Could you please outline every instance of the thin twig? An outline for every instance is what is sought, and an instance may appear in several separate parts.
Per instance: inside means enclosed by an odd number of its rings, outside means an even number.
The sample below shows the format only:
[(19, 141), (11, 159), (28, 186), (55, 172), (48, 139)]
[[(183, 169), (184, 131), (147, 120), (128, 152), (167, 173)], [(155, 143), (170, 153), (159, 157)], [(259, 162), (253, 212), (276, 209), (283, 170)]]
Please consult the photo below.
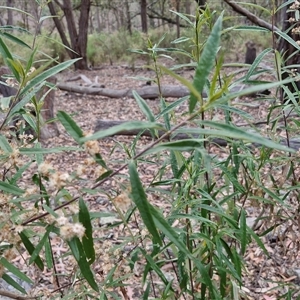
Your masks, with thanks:
[(3, 290), (0, 290), (0, 296), (2, 296), (17, 300), (25, 300), (34, 299), (38, 299), (39, 296), (33, 296), (35, 297), (27, 296), (23, 296), (13, 293)]

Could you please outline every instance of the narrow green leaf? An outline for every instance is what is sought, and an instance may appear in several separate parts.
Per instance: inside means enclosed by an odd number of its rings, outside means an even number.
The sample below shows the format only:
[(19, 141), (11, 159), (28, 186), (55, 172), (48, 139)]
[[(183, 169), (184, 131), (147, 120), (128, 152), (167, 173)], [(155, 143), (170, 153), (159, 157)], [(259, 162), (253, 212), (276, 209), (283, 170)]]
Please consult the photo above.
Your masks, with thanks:
[(279, 150), (291, 152), (296, 152), (292, 149), (274, 142), (255, 133), (247, 132), (244, 130), (227, 124), (210, 121), (200, 121), (196, 123), (207, 125), (206, 126), (215, 128), (220, 130), (215, 130), (210, 128), (204, 129), (200, 128), (190, 129), (180, 129), (176, 132), (180, 133), (195, 134), (199, 134), (197, 135), (203, 134), (207, 136), (215, 136), (232, 138), (251, 142), (256, 144), (263, 145), (267, 147)]
[[(200, 58), (194, 77), (193, 84), (199, 93), (200, 95), (204, 89), (205, 83), (210, 73), (210, 72), (214, 65), (215, 59), (219, 48), (220, 40), (222, 29), (222, 22), (223, 14), (217, 20), (213, 27), (210, 35), (207, 40)], [(191, 94), (189, 106), (189, 112), (192, 113), (198, 101), (198, 97), (192, 93)]]
[[(300, 79), (300, 76), (296, 77), (290, 77), (284, 80), (270, 83), (266, 83), (252, 86), (248, 88), (242, 89), (236, 92), (232, 92), (228, 93), (221, 97), (216, 101), (210, 102), (205, 105), (204, 110), (214, 107), (217, 105), (224, 103), (228, 103), (228, 101), (244, 96), (263, 91), (264, 90), (275, 88), (279, 86), (282, 86), (291, 82), (294, 82)], [(234, 90), (234, 86), (229, 88), (229, 90)]]
[[(42, 144), (40, 142), (36, 142), (38, 143), (35, 143), (34, 147), (29, 149), (38, 150), (36, 151), (38, 152), (34, 153), (36, 158), (36, 163), (37, 161), (38, 166), (44, 162), (44, 155), (42, 154), (45, 154), (40, 152), (44, 149), (42, 149)], [(21, 151), (23, 150), (21, 148), (20, 151), (22, 154), (26, 154), (26, 150), (25, 149), (25, 153)]]
[(177, 162), (176, 155), (175, 151), (170, 151), (170, 163), (172, 171), (174, 178), (180, 178), (178, 177), (179, 171), (178, 164)]
[(105, 162), (100, 153), (96, 153), (94, 158), (96, 163), (97, 163), (103, 167), (103, 168), (108, 169), (108, 168)]
[(39, 255), (39, 254), (48, 238), (51, 231), (52, 231), (53, 225), (49, 225), (51, 226), (48, 226), (44, 235), (40, 241), (37, 245), (32, 253), (29, 261), (29, 265), (33, 263), (37, 258)]
[(300, 48), (300, 47), (293, 38), (290, 37), (287, 33), (280, 31), (274, 31), (274, 33), (278, 35), (287, 41), (289, 45), (291, 45), (297, 49), (299, 52)]
[(0, 147), (4, 152), (5, 153), (12, 153), (13, 151), (9, 143), (6, 138), (6, 137), (1, 134), (0, 135)]
[[(78, 263), (78, 265), (83, 276), (87, 281), (92, 288), (97, 292), (99, 292), (99, 289), (97, 284), (95, 281), (94, 276), (87, 261), (83, 247), (80, 241), (76, 236), (75, 238), (71, 239), (75, 242), (73, 242), (73, 247), (70, 247), (73, 254)], [(73, 249), (75, 249), (76, 253), (73, 252)], [(70, 241), (68, 242), (69, 246), (71, 241)], [(74, 245), (76, 242), (76, 248)]]
[(181, 140), (172, 142), (168, 142), (160, 144), (156, 146), (144, 153), (144, 155), (148, 155), (147, 154), (160, 152), (165, 150), (180, 151), (192, 151), (196, 149), (199, 150), (203, 149), (203, 143), (204, 139), (184, 139), (186, 140)]
[(153, 240), (154, 244), (158, 244), (162, 245), (162, 242), (153, 220), (150, 208), (151, 206), (148, 201), (144, 190), (135, 166), (134, 162), (131, 161), (129, 164), (129, 171), (131, 187), (131, 193), (133, 200), (137, 207), (140, 213), (142, 219), (145, 225), (150, 233), (153, 237)]
[[(232, 249), (233, 262), (237, 273), (240, 279), (242, 278), (242, 260), (240, 256), (237, 252), (236, 249)], [(238, 281), (241, 283), (241, 280)]]
[(22, 108), (30, 101), (31, 101), (32, 97), (44, 86), (42, 85), (38, 85), (40, 86), (37, 86), (24, 96), (21, 100), (22, 101), (17, 102), (13, 107), (10, 112), (8, 116), (8, 118), (12, 117), (13, 114), (17, 112)]
[(201, 94), (194, 85), (190, 81), (174, 72), (171, 70), (165, 67), (160, 65), (161, 66), (159, 66), (162, 71), (167, 74), (174, 78), (180, 82), (185, 86), (187, 87), (191, 94), (193, 94), (197, 99), (201, 99)]
[(139, 106), (141, 110), (150, 122), (155, 122), (155, 118), (153, 113), (150, 108), (147, 104), (145, 100), (135, 91), (132, 92), (132, 93)]
[[(34, 246), (28, 238), (24, 232), (25, 231), (23, 231), (19, 233), (19, 235), (23, 243), (23, 244), (30, 255), (34, 252), (35, 248)], [(42, 271), (44, 270), (44, 265), (40, 257), (38, 255), (35, 260), (35, 262), (39, 269)]]
[(101, 130), (90, 136), (85, 137), (80, 139), (80, 142), (84, 142), (90, 140), (95, 140), (104, 138), (110, 136), (112, 136), (120, 132), (124, 132), (132, 130), (137, 130), (154, 129), (163, 130), (164, 128), (160, 125), (156, 123), (145, 122), (141, 121), (130, 121), (132, 122), (127, 122), (113, 127), (106, 130)]
[(243, 208), (241, 212), (240, 223), (240, 233), (241, 251), (241, 255), (244, 255), (246, 250), (247, 242), (247, 230), (246, 217), (244, 209)]
[(18, 169), (16, 173), (12, 176), (10, 180), (10, 184), (17, 185), (17, 181), (21, 178), (23, 177), (23, 173), (28, 169), (33, 162), (31, 161), (26, 164), (25, 164)]
[(79, 204), (79, 221), (85, 228), (85, 234), (82, 239), (82, 245), (89, 263), (90, 264), (92, 264), (95, 260), (95, 253), (93, 239), (93, 230), (91, 222), (91, 218), (89, 212), (89, 211), (83, 199), (81, 198), (80, 197)]
[(271, 32), (267, 29), (259, 26), (252, 25), (254, 26), (250, 25), (242, 25), (240, 26), (234, 27), (233, 30), (236, 31), (249, 31), (253, 32), (254, 31), (258, 31), (267, 33)]
[(258, 245), (263, 251), (267, 257), (271, 257), (270, 256), (268, 252), (264, 245), (264, 244), (259, 237), (251, 228), (247, 226), (247, 231), (252, 237), (256, 242)]
[(24, 114), (22, 115), (24, 119), (29, 125), (29, 127), (33, 129), (35, 133), (36, 131), (37, 133), (37, 127), (36, 120), (32, 115), (28, 113), (29, 114)]
[(26, 293), (25, 289), (16, 282), (13, 278), (8, 275), (8, 274), (4, 273), (2, 276), (2, 279), (8, 283), (9, 285), (13, 287), (19, 291), (24, 294), (26, 294)]
[(65, 112), (63, 111), (59, 111), (57, 114), (57, 116), (60, 121), (65, 128), (66, 130), (75, 141), (80, 144), (81, 143), (80, 138), (84, 137), (83, 136), (83, 132), (79, 126), (77, 124), (72, 118), (72, 117)]
[(43, 154), (58, 153), (65, 151), (78, 151), (83, 150), (76, 147), (64, 147), (46, 148), (41, 148), (36, 147), (32, 148), (21, 148), (19, 149), (21, 154), (28, 155), (36, 155), (38, 156)]
[(80, 59), (81, 59), (80, 57), (79, 59), (75, 59), (66, 61), (59, 64), (47, 70), (33, 78), (26, 86), (22, 91), (20, 94), (20, 98), (21, 97), (24, 95), (31, 89), (35, 86), (41, 83), (50, 77), (55, 75), (60, 72), (69, 67), (74, 63)]
[(155, 223), (159, 229), (160, 230), (165, 234), (172, 243), (174, 243), (177, 248), (188, 256), (191, 256), (191, 253), (189, 251), (179, 238), (178, 234), (175, 231), (168, 223), (162, 215), (150, 204), (148, 205), (150, 206), (149, 213), (153, 218)]
[(22, 9), (19, 9), (15, 7), (9, 6), (0, 6), (0, 9), (3, 10), (3, 9), (7, 10), (11, 10), (11, 11), (20, 13), (20, 15), (27, 15), (31, 20), (35, 20), (35, 17), (31, 14)]
[(253, 63), (249, 69), (245, 77), (245, 81), (248, 81), (252, 75), (256, 75), (254, 73), (260, 63), (267, 54), (274, 51), (273, 48), (268, 48), (264, 50), (258, 55)]
[(166, 286), (169, 283), (161, 269), (156, 263), (153, 258), (149, 255), (142, 249), (141, 250), (141, 251), (145, 258), (149, 264), (149, 265), (155, 272), (163, 282)]
[(6, 269), (17, 277), (24, 281), (28, 283), (33, 283), (33, 281), (22, 272), (19, 269), (9, 262), (3, 257), (1, 257), (0, 262), (0, 264), (4, 266)]
[(72, 239), (69, 241), (68, 240), (68, 244), (76, 261), (78, 262), (80, 258), (80, 255), (76, 239), (74, 238)]
[(183, 14), (179, 12), (172, 10), (170, 10), (171, 12), (178, 16), (189, 24), (190, 27), (191, 25), (192, 29), (195, 25), (194, 22), (191, 21), (186, 14)]
[(111, 170), (107, 170), (109, 171), (105, 172), (98, 177), (95, 181), (96, 182), (98, 182), (106, 178), (112, 174), (114, 172)]
[(147, 286), (143, 294), (143, 300), (148, 300), (149, 299), (150, 291), (150, 281), (149, 283), (148, 281)]
[(42, 205), (45, 210), (46, 211), (51, 215), (55, 217), (56, 218), (60, 217), (59, 216), (59, 214), (57, 214), (52, 208), (51, 209), (48, 205), (44, 204)]
[(0, 190), (1, 190), (10, 194), (14, 195), (21, 196), (25, 191), (21, 189), (14, 185), (10, 184), (6, 182), (0, 181)]
[(166, 220), (153, 206), (149, 204), (151, 214), (158, 229), (162, 231), (167, 238), (181, 251), (194, 262), (195, 266), (198, 268), (200, 273), (202, 277), (203, 282), (207, 285), (212, 293), (213, 293), (214, 290), (211, 279), (206, 268), (205, 267), (199, 260), (199, 259), (194, 257), (179, 238), (178, 234), (175, 231), (169, 224)]
[(30, 56), (27, 62), (26, 69), (25, 68), (26, 75), (30, 70), (30, 69), (32, 66), (34, 61), (34, 57), (38, 49), (38, 47), (35, 48), (31, 51)]
[(20, 82), (20, 78), (19, 74), (11, 64), (9, 60), (13, 61), (13, 57), (3, 40), (0, 37), (0, 53), (2, 56), (6, 64), (9, 68), (18, 82)]
[[(162, 114), (164, 120), (164, 124), (167, 130), (170, 130), (171, 128), (170, 122), (170, 118), (169, 113), (166, 113)], [(161, 107), (161, 111), (165, 111), (167, 106), (164, 98), (162, 96), (160, 100)], [(156, 119), (158, 119), (157, 116)]]
[(50, 269), (53, 267), (53, 263), (54, 263), (52, 259), (52, 249), (48, 238), (45, 242), (45, 257), (47, 268)]

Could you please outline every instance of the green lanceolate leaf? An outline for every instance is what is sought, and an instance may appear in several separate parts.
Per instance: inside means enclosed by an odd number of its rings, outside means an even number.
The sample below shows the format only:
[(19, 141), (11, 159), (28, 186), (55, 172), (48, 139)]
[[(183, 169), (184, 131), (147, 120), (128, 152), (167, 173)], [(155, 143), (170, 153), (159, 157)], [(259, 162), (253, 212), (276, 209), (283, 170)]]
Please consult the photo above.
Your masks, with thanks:
[(14, 185), (10, 184), (6, 182), (0, 181), (0, 190), (4, 191), (5, 192), (9, 193), (13, 195), (21, 196), (25, 191), (21, 189)]
[(23, 114), (23, 117), (25, 121), (29, 124), (29, 128), (30, 127), (35, 131), (33, 132), (37, 132), (38, 128), (37, 130), (37, 126), (35, 118), (30, 114)]
[(90, 268), (90, 266), (85, 255), (84, 249), (80, 241), (76, 236), (75, 238), (68, 242), (69, 245), (73, 255), (77, 262), (81, 272), (83, 276), (94, 290), (98, 292), (99, 290), (97, 283), (95, 281), (94, 276)]
[(2, 279), (8, 283), (9, 285), (13, 287), (19, 291), (24, 294), (26, 294), (26, 293), (25, 289), (16, 282), (13, 278), (8, 275), (8, 274), (4, 273), (2, 276)]
[(164, 128), (160, 125), (156, 123), (148, 122), (137, 121), (133, 121), (131, 122), (126, 122), (122, 124), (113, 127), (105, 130), (101, 130), (90, 136), (85, 137), (80, 139), (80, 142), (84, 142), (89, 140), (93, 140), (100, 139), (110, 136), (112, 136), (120, 132), (124, 132), (132, 130), (137, 130), (154, 129), (163, 130)]
[(33, 78), (26, 86), (22, 91), (20, 94), (20, 98), (21, 97), (24, 95), (31, 89), (35, 86), (40, 84), (50, 77), (55, 75), (60, 72), (69, 67), (79, 59), (72, 59), (74, 60), (69, 60), (65, 62), (59, 64), (47, 70)]
[(2, 39), (0, 37), (0, 53), (4, 60), (6, 64), (9, 68), (18, 82), (20, 82), (20, 76), (16, 69), (11, 65), (10, 61), (13, 61), (13, 57), (11, 53)]
[[(160, 278), (164, 283), (166, 286), (168, 283), (168, 281), (165, 276), (163, 272), (151, 256), (146, 253), (142, 248), (141, 251), (148, 263), (152, 270), (156, 271), (155, 272)], [(145, 275), (144, 277), (146, 277)], [(145, 279), (144, 281), (146, 281)]]
[(36, 147), (32, 148), (21, 148), (19, 149), (21, 154), (28, 155), (35, 155), (38, 157), (43, 154), (58, 153), (65, 151), (77, 151), (81, 150), (77, 147), (65, 147), (47, 148), (41, 148)]
[(31, 101), (32, 97), (41, 89), (43, 85), (39, 85), (41, 86), (36, 86), (28, 93), (22, 98), (22, 100), (14, 104), (14, 105), (9, 114), (7, 118), (13, 117), (12, 116), (13, 114), (17, 112), (22, 108), (30, 101)]
[(247, 242), (247, 232), (246, 215), (244, 210), (243, 208), (241, 212), (240, 223), (240, 233), (241, 249), (241, 253), (243, 256), (246, 250)]
[(29, 262), (29, 264), (33, 263), (37, 258), (38, 257), (40, 252), (45, 244), (48, 238), (51, 231), (52, 231), (53, 225), (49, 225), (51, 226), (48, 226), (46, 231), (44, 235), (40, 241), (35, 248), (31, 255)]
[(77, 124), (72, 118), (72, 117), (63, 111), (59, 111), (57, 114), (57, 116), (60, 121), (65, 128), (66, 130), (74, 140), (80, 144), (81, 143), (80, 139), (83, 137), (83, 133), (81, 129)]
[(132, 198), (138, 209), (140, 213), (142, 219), (145, 225), (150, 233), (153, 237), (153, 240), (154, 244), (158, 244), (162, 245), (162, 243), (161, 239), (157, 230), (151, 213), (150, 206), (151, 206), (148, 201), (137, 171), (134, 162), (131, 161), (129, 164), (129, 169), (131, 188), (131, 192)]
[(165, 236), (183, 253), (193, 261), (195, 265), (198, 269), (201, 274), (202, 278), (202, 282), (206, 284), (211, 292), (214, 293), (214, 290), (211, 279), (205, 266), (200, 262), (198, 258), (194, 257), (189, 250), (185, 245), (180, 239), (178, 234), (176, 232), (169, 224), (165, 219), (153, 206), (149, 204), (150, 208), (150, 211), (157, 228), (164, 233)]
[(86, 256), (90, 265), (91, 264), (95, 261), (95, 253), (93, 239), (93, 230), (91, 222), (91, 218), (87, 207), (83, 199), (81, 198), (80, 197), (79, 204), (79, 221), (85, 228), (85, 234), (82, 239), (82, 243)]
[(33, 283), (31, 279), (28, 277), (16, 267), (5, 259), (4, 257), (1, 257), (0, 262), (1, 265), (3, 266), (10, 272), (22, 280), (29, 283)]
[[(205, 83), (209, 75), (211, 70), (213, 67), (214, 63), (219, 47), (220, 40), (222, 28), (222, 14), (217, 20), (207, 41), (204, 48), (202, 53), (196, 70), (194, 79), (193, 84), (196, 88), (199, 94), (201, 94), (204, 88)], [(198, 99), (197, 95), (191, 94), (189, 106), (189, 112), (192, 113), (197, 103)]]
[(0, 32), (0, 36), (1, 35), (6, 38), (19, 45), (27, 48), (31, 49), (31, 47), (23, 41), (14, 35), (12, 35), (6, 32)]
[[(23, 231), (19, 233), (19, 235), (26, 249), (30, 255), (32, 255), (35, 249), (34, 245), (33, 245), (24, 232), (25, 231)], [(44, 267), (44, 265), (39, 255), (37, 255), (34, 261), (39, 268), (39, 269), (43, 271)]]
[(133, 95), (139, 106), (141, 110), (150, 122), (154, 122), (155, 120), (154, 114), (153, 113), (150, 108), (147, 104), (145, 100), (135, 91), (133, 91)]
[(48, 269), (51, 269), (52, 268), (54, 263), (52, 257), (52, 250), (51, 245), (49, 239), (47, 239), (45, 243), (45, 255), (46, 265)]
[(200, 151), (203, 149), (203, 139), (185, 139), (185, 140), (163, 143), (157, 146), (150, 149), (146, 152), (145, 151), (144, 155), (151, 154), (159, 152), (166, 150), (179, 151), (192, 151), (196, 149)]
[(4, 152), (5, 153), (12, 153), (13, 151), (9, 143), (6, 138), (6, 137), (1, 134), (0, 135), (0, 147)]
[(202, 121), (198, 122), (206, 126), (214, 128), (219, 130), (207, 129), (199, 129), (199, 133), (201, 130), (204, 134), (209, 135), (215, 135), (233, 138), (238, 139), (240, 139), (265, 146), (271, 148), (284, 151), (294, 152), (294, 150), (278, 143), (276, 143), (255, 133), (248, 132), (242, 129), (226, 124), (220, 122), (208, 121)]

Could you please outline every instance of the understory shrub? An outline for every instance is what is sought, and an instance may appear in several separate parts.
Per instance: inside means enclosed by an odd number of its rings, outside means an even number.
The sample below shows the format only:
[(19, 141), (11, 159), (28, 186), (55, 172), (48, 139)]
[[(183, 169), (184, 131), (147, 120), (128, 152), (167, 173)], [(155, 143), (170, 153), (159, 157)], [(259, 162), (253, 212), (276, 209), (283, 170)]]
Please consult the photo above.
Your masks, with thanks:
[[(294, 164), (299, 160), (299, 152), (282, 144), (276, 133), (279, 118), (272, 113), (287, 108), (272, 99), (256, 100), (271, 104), (267, 118), (268, 127), (262, 131), (254, 125), (256, 120), (244, 109), (248, 103), (235, 102), (242, 97), (268, 89), (275, 89), (295, 79), (291, 78), (266, 81), (258, 79), (257, 74), (269, 74), (270, 70), (257, 67), (264, 56), (274, 49), (267, 49), (258, 57), (251, 67), (247, 66), (229, 74), (223, 73), (222, 65), (224, 54), (221, 45), (223, 14), (214, 20), (208, 7), (204, 13), (197, 11), (193, 21), (179, 14), (189, 25), (193, 35), (175, 39), (170, 46), (164, 35), (154, 42), (148, 37), (146, 45), (132, 52), (151, 60), (156, 76), (152, 79), (159, 87), (159, 113), (153, 113), (145, 100), (133, 92), (136, 101), (147, 121), (132, 121), (90, 134), (83, 131), (72, 116), (62, 111), (57, 112), (57, 120), (77, 145), (73, 147), (45, 147), (39, 139), (41, 111), (44, 101), (36, 96), (47, 84), (47, 79), (72, 65), (75, 60), (68, 60), (51, 67), (53, 60), (39, 67), (35, 67), (37, 46), (21, 59), (13, 53), (4, 41), (0, 38), (0, 53), (11, 74), (17, 91), (15, 96), (1, 99), (1, 112), (4, 116), (0, 128), (0, 160), (2, 171), (0, 185), (0, 274), (3, 280), (22, 293), (27, 293), (17, 279), (35, 286), (29, 293), (42, 299), (69, 298), (114, 299), (129, 298), (135, 287), (141, 299), (248, 299), (244, 288), (248, 267), (244, 257), (255, 244), (262, 257), (270, 257), (263, 239), (280, 226), (293, 227), (298, 204), (294, 206), (287, 201), (290, 195), (298, 191)], [(69, 172), (49, 163), (47, 156), (63, 152), (69, 153), (85, 152), (88, 157), (84, 164)], [(168, 103), (162, 93), (161, 76), (171, 76), (190, 91), (190, 95)], [(109, 157), (103, 157), (97, 140), (135, 129), (140, 133), (128, 143), (116, 142)], [(56, 288), (41, 290), (33, 275), (47, 271), (52, 273)], [(111, 205), (111, 212), (91, 211), (90, 202), (91, 197), (105, 198)], [(175, 54), (188, 57), (188, 64), (175, 64), (169, 69), (161, 65), (161, 59), (173, 58)], [(291, 300), (297, 293), (297, 287), (287, 285), (285, 281), (277, 283), (283, 290), (280, 296)], [(185, 67), (196, 68), (192, 80), (180, 76), (176, 71)], [(259, 229), (248, 221), (254, 206), (260, 213), (254, 222), (266, 224)], [(27, 270), (20, 270), (13, 259), (18, 255), (24, 255)], [(115, 167), (111, 162), (114, 152), (122, 150), (124, 159)], [(60, 260), (66, 260), (70, 267), (61, 272), (55, 267)], [(58, 242), (65, 251), (58, 258), (53, 254)], [(141, 140), (145, 131), (151, 134), (151, 142), (146, 145)], [(202, 26), (210, 29), (207, 39), (200, 38)], [(24, 128), (29, 125), (36, 133), (36, 138), (28, 134)], [(13, 118), (21, 118), (14, 127), (16, 133), (10, 129)], [(18, 46), (26, 48), (23, 40), (13, 39)], [(113, 229), (118, 231), (117, 239), (109, 238)], [(94, 38), (94, 45), (101, 45), (103, 39)], [(237, 126), (236, 120), (243, 121), (248, 127)], [(250, 84), (242, 89), (235, 89), (239, 84)], [(106, 226), (99, 231), (99, 219)], [(295, 127), (299, 125), (298, 120), (293, 120)], [(35, 112), (26, 116), (28, 109)], [(155, 170), (148, 176), (147, 169)], [(106, 46), (113, 41), (105, 40)], [(284, 130), (289, 130), (287, 123)]]

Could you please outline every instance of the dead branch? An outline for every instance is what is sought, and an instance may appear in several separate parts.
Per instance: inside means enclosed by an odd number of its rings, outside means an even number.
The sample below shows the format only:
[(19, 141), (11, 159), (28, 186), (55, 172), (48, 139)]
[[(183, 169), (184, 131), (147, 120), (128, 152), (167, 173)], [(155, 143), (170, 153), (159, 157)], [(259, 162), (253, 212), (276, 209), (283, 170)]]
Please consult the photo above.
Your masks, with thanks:
[(279, 31), (281, 30), (277, 27), (263, 20), (252, 13), (246, 9), (241, 6), (237, 4), (233, 1), (229, 0), (222, 0), (224, 1), (235, 11), (240, 14), (244, 16), (253, 23), (257, 25), (267, 29), (271, 31)]
[(24, 300), (35, 299), (39, 298), (39, 296), (31, 297), (27, 296), (23, 296), (9, 292), (8, 292), (4, 290), (0, 290), (0, 295), (6, 297), (17, 300)]

